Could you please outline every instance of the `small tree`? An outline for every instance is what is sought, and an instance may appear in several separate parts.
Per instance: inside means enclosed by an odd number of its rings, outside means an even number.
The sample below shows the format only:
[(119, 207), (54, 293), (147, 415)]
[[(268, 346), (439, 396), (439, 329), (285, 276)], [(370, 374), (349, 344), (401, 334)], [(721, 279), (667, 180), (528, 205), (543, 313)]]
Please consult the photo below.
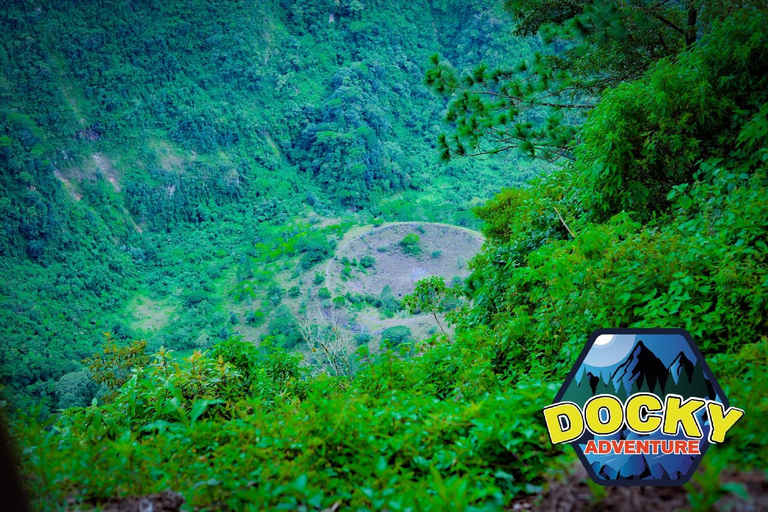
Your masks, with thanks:
[(147, 342), (143, 340), (136, 340), (125, 346), (119, 347), (109, 332), (105, 332), (102, 353), (95, 353), (92, 357), (84, 359), (83, 363), (88, 367), (94, 382), (106, 385), (110, 390), (110, 396), (129, 380), (132, 369), (145, 367), (149, 362), (149, 357), (146, 353)]
[(349, 377), (351, 373), (349, 354), (353, 352), (355, 346), (351, 334), (343, 328), (340, 316), (334, 307), (325, 312), (318, 310), (316, 317), (311, 319), (308, 313), (299, 327), (300, 331), (310, 350), (310, 362), (314, 363), (315, 367), (332, 375), (343, 377)]
[(78, 371), (70, 372), (62, 376), (57, 382), (55, 388), (55, 392), (58, 398), (58, 407), (62, 409), (73, 407), (82, 407), (88, 405), (93, 397), (96, 391), (94, 383), (88, 371), (83, 369)]
[(414, 293), (406, 296), (402, 302), (404, 308), (411, 314), (421, 311), (428, 312), (432, 315), (441, 331), (451, 343), (452, 341), (439, 320), (438, 313), (443, 312), (452, 299), (456, 298), (457, 292), (445, 285), (444, 278), (440, 276), (431, 276), (417, 282)]
[(367, 255), (368, 256), (363, 256), (360, 260), (360, 265), (364, 268), (370, 268), (374, 266), (375, 264), (375, 259), (373, 256)]
[(382, 342), (386, 341), (389, 346), (393, 348), (409, 342), (411, 341), (412, 332), (411, 329), (405, 326), (395, 326), (387, 329), (382, 332)]
[(399, 243), (402, 249), (403, 253), (413, 255), (418, 255), (421, 251), (420, 243), (420, 239), (418, 235), (412, 233), (405, 236)]

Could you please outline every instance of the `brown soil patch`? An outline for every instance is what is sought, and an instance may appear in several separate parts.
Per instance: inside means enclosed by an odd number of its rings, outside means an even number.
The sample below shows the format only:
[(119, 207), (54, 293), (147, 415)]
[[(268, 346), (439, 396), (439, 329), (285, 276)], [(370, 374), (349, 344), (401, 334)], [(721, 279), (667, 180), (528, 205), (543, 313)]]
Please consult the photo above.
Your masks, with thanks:
[[(542, 512), (587, 511), (624, 512), (668, 512), (693, 509), (688, 499), (686, 490), (682, 487), (606, 487), (607, 495), (601, 500), (597, 501), (587, 483), (588, 477), (584, 469), (580, 467), (564, 481), (553, 483), (548, 491), (541, 495), (528, 497), (514, 501), (509, 510), (522, 510)], [(713, 510), (722, 511), (757, 512), (768, 511), (768, 482), (763, 474), (756, 472), (745, 473), (725, 472), (721, 478), (723, 483), (733, 482), (743, 485), (749, 494), (749, 500), (730, 494), (725, 495), (716, 502)]]
[[(167, 490), (161, 493), (133, 497), (119, 498), (112, 498), (105, 502), (92, 505), (98, 505), (98, 510), (105, 512), (175, 512), (180, 510), (185, 501), (184, 497), (179, 493)], [(82, 508), (77, 507), (76, 510), (82, 510)]]
[(77, 188), (69, 179), (65, 178), (59, 170), (55, 168), (54, 173), (55, 177), (62, 182), (65, 188), (76, 201), (80, 201), (82, 199), (82, 195), (78, 192)]
[(103, 174), (117, 192), (121, 192), (121, 187), (118, 178), (118, 174), (109, 158), (100, 153), (94, 153), (92, 157), (97, 169)]

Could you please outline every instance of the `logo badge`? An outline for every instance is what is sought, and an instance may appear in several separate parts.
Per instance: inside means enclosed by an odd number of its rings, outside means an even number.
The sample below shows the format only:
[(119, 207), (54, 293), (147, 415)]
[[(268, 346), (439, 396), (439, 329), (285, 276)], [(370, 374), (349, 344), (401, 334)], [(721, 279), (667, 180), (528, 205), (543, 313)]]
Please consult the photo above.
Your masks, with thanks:
[(543, 410), (550, 438), (554, 444), (571, 443), (593, 481), (602, 485), (633, 486), (648, 485), (681, 486), (690, 479), (710, 444), (723, 442), (728, 431), (743, 415), (744, 411), (729, 406), (728, 400), (689, 334), (682, 329), (603, 329), (593, 333), (551, 405)]

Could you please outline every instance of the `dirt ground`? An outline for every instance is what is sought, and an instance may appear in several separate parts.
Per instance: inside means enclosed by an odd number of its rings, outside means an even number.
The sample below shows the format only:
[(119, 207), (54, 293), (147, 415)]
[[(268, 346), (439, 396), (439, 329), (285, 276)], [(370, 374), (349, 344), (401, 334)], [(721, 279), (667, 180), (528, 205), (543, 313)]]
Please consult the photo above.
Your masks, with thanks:
[[(482, 248), (482, 234), (463, 228), (442, 224), (414, 223), (393, 223), (373, 228), (341, 243), (327, 269), (328, 286), (333, 292), (336, 287), (342, 295), (346, 291), (379, 295), (387, 284), (396, 298), (400, 298), (413, 291), (416, 281), (432, 275), (444, 276), (449, 285), (453, 276), (464, 278), (470, 274), (466, 263)], [(376, 260), (375, 267), (368, 270), (366, 274), (355, 273), (352, 279), (342, 283), (338, 278), (343, 268), (341, 260), (345, 256), (351, 259), (359, 259), (365, 256), (373, 256)], [(407, 234), (416, 234), (420, 239), (421, 254), (417, 255), (404, 254), (398, 244)]]
[[(586, 482), (588, 478), (584, 469), (580, 468), (564, 481), (553, 483), (547, 491), (537, 496), (530, 496), (516, 500), (508, 510), (513, 511), (552, 512), (583, 511), (626, 512), (668, 512), (686, 510), (693, 510), (683, 487), (608, 487), (606, 496), (601, 501), (596, 501), (592, 492)], [(730, 472), (722, 476), (723, 483), (734, 482), (743, 485), (749, 494), (748, 500), (732, 495), (726, 495), (717, 502), (713, 510), (735, 512), (759, 512), (768, 511), (768, 481), (765, 475), (755, 472), (736, 473)], [(179, 494), (169, 490), (159, 494), (110, 500), (101, 504), (103, 512), (174, 512), (179, 511), (185, 499)]]
[[(681, 487), (608, 487), (606, 495), (602, 500), (596, 501), (592, 492), (587, 483), (588, 477), (583, 468), (579, 467), (577, 471), (567, 477), (566, 481), (553, 483), (542, 495), (525, 497), (515, 501), (509, 510), (539, 512), (589, 511), (622, 512), (668, 512), (686, 510), (693, 510), (685, 489)], [(729, 493), (723, 497), (714, 505), (714, 511), (749, 512), (768, 511), (768, 481), (765, 475), (756, 472), (744, 473), (727, 472), (722, 475), (722, 483), (732, 482), (742, 484), (750, 495), (748, 501)]]
[[(106, 502), (100, 503), (98, 510), (105, 512), (175, 512), (179, 511), (185, 500), (181, 494), (169, 490), (160, 493), (144, 496), (121, 498), (113, 498)], [(71, 510), (85, 510), (82, 508), (78, 507)]]

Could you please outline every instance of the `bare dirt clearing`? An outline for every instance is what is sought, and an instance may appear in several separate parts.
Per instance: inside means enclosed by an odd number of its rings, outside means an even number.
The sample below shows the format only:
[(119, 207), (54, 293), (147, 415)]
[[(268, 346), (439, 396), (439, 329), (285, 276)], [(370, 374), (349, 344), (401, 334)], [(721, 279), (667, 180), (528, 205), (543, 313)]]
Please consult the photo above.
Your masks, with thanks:
[[(340, 242), (332, 260), (328, 262), (325, 272), (326, 280), (324, 284), (335, 296), (342, 296), (348, 293), (380, 297), (387, 287), (392, 296), (398, 300), (413, 292), (417, 281), (435, 275), (444, 277), (449, 287), (457, 279), (464, 280), (470, 273), (467, 262), (479, 252), (484, 241), (481, 233), (460, 227), (446, 224), (419, 222), (384, 223), (379, 226), (363, 226), (350, 230)], [(436, 331), (435, 321), (429, 314), (409, 315), (402, 311), (389, 318), (383, 317), (381, 311), (371, 306), (347, 318), (346, 324), (350, 327), (354, 324), (363, 332), (379, 336), (385, 329), (399, 325), (410, 328), (414, 339), (424, 339)], [(408, 254), (399, 243), (408, 235), (417, 235), (419, 254)], [(372, 257), (375, 261), (369, 269), (360, 264), (364, 257)], [(371, 348), (378, 349), (378, 339)]]
[[(409, 222), (405, 223), (391, 223), (362, 230), (352, 230), (339, 246), (333, 259), (328, 265), (326, 273), (330, 290), (337, 288), (340, 294), (348, 292), (380, 296), (385, 286), (389, 286), (394, 296), (400, 298), (413, 291), (416, 281), (435, 275), (443, 276), (449, 284), (454, 277), (465, 278), (470, 274), (466, 263), (481, 249), (483, 239), (480, 233), (464, 228), (443, 224)], [(346, 281), (341, 280), (345, 258), (359, 262), (365, 256), (373, 257), (375, 261), (373, 268), (363, 269), (359, 266)], [(407, 254), (399, 244), (409, 234), (418, 235), (420, 252), (416, 255)]]

